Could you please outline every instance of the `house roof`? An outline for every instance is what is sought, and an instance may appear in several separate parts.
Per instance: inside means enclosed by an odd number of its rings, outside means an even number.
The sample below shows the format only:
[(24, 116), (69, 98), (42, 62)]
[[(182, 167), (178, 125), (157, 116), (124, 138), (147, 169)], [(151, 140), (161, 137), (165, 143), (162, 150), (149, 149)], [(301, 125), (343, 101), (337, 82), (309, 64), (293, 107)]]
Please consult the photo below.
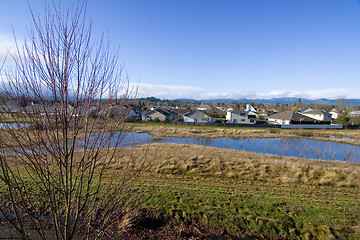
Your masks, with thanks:
[(149, 116), (155, 113), (156, 112), (157, 112), (165, 116), (177, 115), (175, 116), (179, 115), (178, 114), (174, 112), (169, 110), (162, 109), (156, 108), (158, 109), (155, 109), (144, 114), (144, 116)]
[(201, 108), (212, 109), (210, 108), (212, 107), (207, 104), (202, 103), (196, 108)]
[(163, 112), (163, 114), (168, 116), (172, 115), (176, 115), (177, 117), (178, 114), (170, 110), (160, 109), (154, 109), (159, 111), (162, 112)]
[(269, 118), (276, 119), (287, 120), (304, 121), (313, 121), (317, 120), (299, 113), (291, 111), (285, 111), (287, 112), (283, 112), (269, 116)]
[(251, 112), (249, 111), (253, 112), (257, 112), (257, 111), (252, 105), (248, 104), (246, 106), (246, 111)]
[(304, 114), (314, 114), (323, 115), (328, 114), (330, 113), (324, 110), (309, 110), (305, 112), (301, 112)]
[(300, 113), (306, 113), (304, 112), (314, 111), (312, 108), (308, 107), (306, 108), (301, 110)]
[(123, 118), (127, 118), (129, 116), (130, 112), (132, 112), (136, 114), (136, 112), (132, 109), (134, 108), (127, 106), (129, 107), (123, 106), (116, 106), (112, 107), (112, 109), (113, 113), (117, 115), (118, 117)]
[(0, 112), (5, 112), (3, 113), (10, 112), (10, 109), (5, 105), (0, 105)]
[(360, 115), (360, 111), (353, 111), (348, 114), (352, 116), (356, 116)]
[(174, 112), (178, 114), (179, 115), (183, 115), (189, 112), (191, 110), (183, 108), (178, 108), (180, 109), (173, 109), (172, 112)]
[(22, 110), (22, 108), (14, 101), (9, 101), (4, 104), (0, 106), (0, 111), (3, 112), (9, 113), (10, 112), (21, 112)]
[(204, 116), (210, 117), (209, 116), (201, 111), (191, 111), (185, 114), (183, 115), (187, 117), (188, 117), (192, 115), (194, 115), (198, 117), (201, 116), (201, 117)]
[(247, 113), (247, 111), (239, 109), (234, 110), (229, 111), (227, 111), (235, 114), (243, 113)]

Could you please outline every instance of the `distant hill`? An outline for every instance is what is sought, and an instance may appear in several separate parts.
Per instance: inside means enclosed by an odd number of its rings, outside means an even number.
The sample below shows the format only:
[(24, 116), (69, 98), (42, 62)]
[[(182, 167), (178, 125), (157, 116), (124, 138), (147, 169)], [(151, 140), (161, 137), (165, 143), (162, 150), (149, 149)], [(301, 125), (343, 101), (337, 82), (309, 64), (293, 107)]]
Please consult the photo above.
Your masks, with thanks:
[[(283, 98), (261, 99), (248, 99), (244, 98), (240, 99), (212, 99), (206, 100), (184, 99), (175, 99), (173, 100), (184, 102), (199, 102), (206, 103), (233, 103), (237, 102), (248, 103), (253, 103), (274, 104), (295, 104), (298, 102), (299, 98), (293, 97), (283, 97)], [(311, 99), (301, 98), (302, 103), (305, 104), (318, 104), (333, 105), (337, 105), (337, 100), (335, 99), (327, 99), (323, 98), (314, 100)], [(360, 106), (360, 99), (346, 99), (347, 106)]]

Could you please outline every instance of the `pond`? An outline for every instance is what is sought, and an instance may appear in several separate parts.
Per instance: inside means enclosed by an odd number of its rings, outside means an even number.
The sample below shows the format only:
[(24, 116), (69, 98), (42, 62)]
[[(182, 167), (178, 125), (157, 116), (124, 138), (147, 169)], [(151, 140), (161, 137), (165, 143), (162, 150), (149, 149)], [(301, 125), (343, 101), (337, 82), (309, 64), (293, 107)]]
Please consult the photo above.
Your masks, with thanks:
[(124, 138), (120, 146), (123, 147), (128, 147), (146, 144), (157, 143), (174, 143), (193, 144), (205, 146), (238, 150), (259, 153), (310, 159), (327, 160), (338, 160), (355, 163), (359, 163), (360, 151), (360, 146), (331, 142), (313, 140), (302, 138), (246, 138), (242, 139), (226, 138), (188, 138), (166, 137), (154, 137), (146, 133), (132, 133), (124, 133)]
[(31, 126), (31, 124), (27, 123), (0, 123), (0, 129), (10, 129), (25, 128)]
[[(224, 137), (222, 138), (203, 138), (159, 137), (155, 137), (149, 134), (145, 133), (123, 132), (114, 135), (110, 140), (109, 148), (110, 147), (133, 147), (146, 144), (161, 143), (191, 144), (235, 150), (282, 156), (310, 159), (323, 160), (338, 160), (353, 163), (360, 163), (360, 146), (333, 142), (320, 141), (303, 138), (251, 138), (237, 139)], [(81, 140), (78, 140), (76, 144), (76, 149), (81, 149), (83, 145)], [(123, 140), (116, 146), (114, 141), (119, 137)]]

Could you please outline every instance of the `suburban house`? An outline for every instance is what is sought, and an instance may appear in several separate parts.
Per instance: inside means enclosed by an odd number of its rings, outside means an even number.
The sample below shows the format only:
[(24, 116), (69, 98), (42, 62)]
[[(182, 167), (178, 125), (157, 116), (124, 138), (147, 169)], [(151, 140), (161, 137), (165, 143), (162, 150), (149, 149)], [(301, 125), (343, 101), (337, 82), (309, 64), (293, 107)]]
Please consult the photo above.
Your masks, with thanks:
[(175, 108), (170, 111), (174, 112), (178, 114), (179, 121), (182, 121), (184, 119), (184, 115), (192, 110), (185, 108)]
[(360, 111), (353, 111), (349, 113), (350, 116), (355, 117), (359, 117), (360, 115)]
[(131, 120), (137, 118), (139, 116), (137, 112), (130, 106), (123, 106), (125, 107), (118, 108), (116, 113), (118, 118), (122, 119)]
[(226, 116), (226, 111), (221, 110), (214, 108), (216, 109), (209, 110), (211, 111), (206, 112), (207, 115), (217, 118), (225, 118)]
[(301, 112), (301, 114), (302, 114), (308, 117), (321, 121), (330, 121), (332, 120), (332, 116), (329, 112), (322, 110), (311, 110), (313, 109)]
[(158, 108), (155, 109), (150, 111), (144, 114), (143, 113), (142, 120), (145, 121), (158, 121), (163, 122), (167, 120), (170, 121), (176, 120), (178, 118), (178, 114), (169, 110), (162, 109)]
[(273, 115), (277, 113), (277, 110), (275, 109), (266, 109), (260, 114), (258, 115), (265, 117)]
[(13, 101), (9, 101), (4, 104), (5, 105), (0, 105), (0, 116), (10, 117), (23, 116), (36, 116), (45, 115), (54, 116), (57, 114), (56, 110), (54, 106), (46, 105), (44, 105), (32, 102), (25, 106), (21, 106), (21, 104)]
[(249, 118), (255, 118), (256, 119), (257, 118), (259, 114), (251, 111), (247, 111)]
[(312, 108), (308, 107), (304, 109), (300, 109), (302, 110), (298, 112), (301, 113), (301, 114), (305, 112), (314, 111)]
[(227, 111), (226, 118), (227, 122), (230, 123), (234, 123), (253, 124), (255, 123), (255, 119), (253, 118), (249, 118), (248, 112), (243, 110), (234, 110), (232, 111)]
[(10, 117), (14, 116), (23, 110), (18, 106), (18, 104), (17, 103), (12, 101), (8, 101), (6, 104), (0, 105), (0, 116), (9, 117)]
[[(45, 106), (46, 112), (44, 111), (44, 107), (42, 105), (38, 104), (37, 105), (37, 110), (33, 110), (33, 113), (38, 112), (36, 113), (42, 115), (40, 116), (44, 116), (46, 115), (54, 117), (59, 114), (58, 111), (54, 105), (47, 105)], [(68, 106), (68, 109), (69, 113), (73, 112), (74, 108)]]
[(333, 109), (328, 113), (330, 113), (333, 120), (336, 120), (337, 119), (339, 114), (340, 114), (339, 111), (334, 108), (335, 109)]
[(201, 111), (208, 111), (212, 109), (212, 107), (206, 104), (200, 104), (196, 109), (196, 110)]
[(89, 111), (89, 115), (91, 116), (93, 115), (97, 115), (101, 117), (105, 117), (107, 116), (111, 118), (117, 119), (130, 120), (137, 118), (139, 115), (132, 107), (127, 105), (123, 106), (119, 105), (114, 105), (112, 106), (111, 106), (107, 109), (103, 109), (99, 111), (97, 110), (96, 106), (92, 106)]
[(191, 111), (185, 114), (184, 115), (184, 122), (197, 122), (201, 123), (210, 122), (215, 122), (215, 118), (208, 115), (200, 111)]
[(285, 111), (287, 112), (283, 112), (269, 116), (268, 119), (268, 123), (271, 124), (279, 124), (283, 125), (286, 124), (286, 125), (290, 124), (291, 121), (297, 121), (312, 122), (317, 120), (312, 118), (296, 112), (290, 111)]

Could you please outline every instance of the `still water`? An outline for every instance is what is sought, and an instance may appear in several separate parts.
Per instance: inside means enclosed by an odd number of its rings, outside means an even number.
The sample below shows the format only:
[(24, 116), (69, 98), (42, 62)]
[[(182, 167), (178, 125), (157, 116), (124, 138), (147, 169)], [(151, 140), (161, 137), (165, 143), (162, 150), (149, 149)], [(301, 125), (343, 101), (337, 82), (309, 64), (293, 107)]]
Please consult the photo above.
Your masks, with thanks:
[(31, 124), (27, 123), (0, 123), (0, 129), (10, 129), (25, 128), (31, 126)]
[(154, 137), (146, 133), (132, 133), (124, 133), (124, 138), (120, 146), (123, 147), (128, 147), (146, 144), (157, 143), (172, 143), (195, 144), (205, 146), (238, 150), (282, 156), (286, 156), (310, 159), (333, 160), (338, 160), (355, 163), (360, 163), (360, 146), (331, 142), (319, 141), (307, 139), (295, 138), (246, 138), (242, 139), (224, 138), (192, 138), (158, 137)]

